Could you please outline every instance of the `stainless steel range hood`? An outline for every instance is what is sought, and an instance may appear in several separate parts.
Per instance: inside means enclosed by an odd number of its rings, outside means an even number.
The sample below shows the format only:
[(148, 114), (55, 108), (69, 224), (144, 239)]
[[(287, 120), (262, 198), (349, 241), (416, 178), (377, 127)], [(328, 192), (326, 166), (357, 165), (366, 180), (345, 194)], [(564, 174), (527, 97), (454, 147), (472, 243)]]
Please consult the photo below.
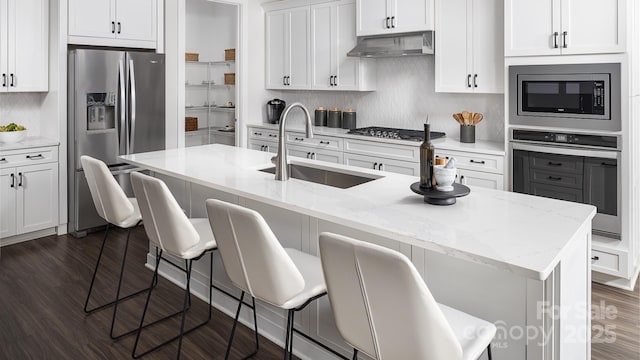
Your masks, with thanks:
[(428, 31), (426, 32), (409, 33), (358, 37), (358, 42), (355, 48), (350, 51), (346, 56), (355, 57), (369, 57), (373, 58), (382, 57), (392, 57), (414, 55), (427, 55), (434, 54), (434, 31)]

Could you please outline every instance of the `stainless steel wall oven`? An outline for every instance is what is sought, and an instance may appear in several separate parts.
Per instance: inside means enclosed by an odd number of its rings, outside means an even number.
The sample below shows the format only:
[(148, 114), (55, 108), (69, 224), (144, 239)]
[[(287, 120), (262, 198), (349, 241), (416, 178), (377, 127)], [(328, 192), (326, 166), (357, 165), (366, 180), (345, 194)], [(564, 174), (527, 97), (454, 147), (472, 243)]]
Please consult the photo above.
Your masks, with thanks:
[(511, 66), (509, 70), (510, 91), (509, 100), (509, 120), (511, 125), (522, 125), (602, 131), (621, 131), (621, 99), (620, 64), (605, 63), (601, 64), (545, 65)]
[(594, 205), (598, 210), (593, 222), (593, 230), (596, 234), (620, 239), (621, 227), (621, 179), (620, 162), (621, 156), (619, 136), (613, 136), (522, 130), (512, 129), (510, 136), (512, 167), (512, 190), (516, 192)]

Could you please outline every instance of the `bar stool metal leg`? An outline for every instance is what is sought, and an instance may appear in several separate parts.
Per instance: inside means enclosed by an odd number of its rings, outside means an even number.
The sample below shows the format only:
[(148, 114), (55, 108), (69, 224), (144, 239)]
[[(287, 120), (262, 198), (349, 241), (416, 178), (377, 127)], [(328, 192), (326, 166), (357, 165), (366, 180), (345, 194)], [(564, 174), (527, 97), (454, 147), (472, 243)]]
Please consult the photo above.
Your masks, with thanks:
[[(242, 305), (249, 306), (253, 311), (254, 327), (256, 346), (253, 352), (246, 356), (241, 359), (245, 360), (254, 356), (258, 353), (259, 349), (259, 337), (256, 310), (255, 299), (256, 298), (252, 297), (252, 305), (245, 304), (243, 300), (246, 292), (242, 291), (234, 320), (234, 322), (225, 355), (225, 360), (229, 358), (233, 340), (238, 322), (241, 309)], [(233, 296), (229, 294), (229, 296)]]
[(487, 351), (488, 359), (491, 360), (492, 360), (491, 344), (490, 343), (487, 347)]
[(84, 313), (90, 313), (101, 309), (107, 307), (111, 305), (111, 303), (99, 306), (92, 309), (88, 309), (88, 305), (94, 284), (101, 259), (103, 254), (106, 241), (109, 231), (110, 226), (107, 224), (104, 236), (102, 242), (100, 250), (95, 266), (93, 273), (92, 278), (90, 285), (85, 302), (84, 307)]
[(358, 360), (358, 350), (354, 348), (353, 351), (353, 356), (352, 360)]

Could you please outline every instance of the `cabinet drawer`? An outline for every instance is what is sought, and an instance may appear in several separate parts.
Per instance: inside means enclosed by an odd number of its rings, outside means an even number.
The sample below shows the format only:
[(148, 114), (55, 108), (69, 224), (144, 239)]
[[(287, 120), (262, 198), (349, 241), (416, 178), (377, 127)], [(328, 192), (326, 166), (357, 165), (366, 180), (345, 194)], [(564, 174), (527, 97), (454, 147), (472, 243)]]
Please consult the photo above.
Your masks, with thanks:
[(344, 145), (344, 151), (351, 153), (377, 157), (382, 157), (388, 159), (392, 159), (406, 161), (419, 162), (419, 146), (414, 146), (393, 144), (376, 141), (365, 141), (346, 139)]
[(419, 176), (419, 163), (399, 160), (388, 159), (377, 157), (372, 157), (363, 155), (344, 153), (344, 163), (347, 165), (395, 173), (413, 176)]
[(583, 174), (583, 159), (579, 157), (567, 155), (551, 154), (534, 152), (530, 152), (530, 167), (537, 169), (546, 169), (555, 173), (558, 172), (563, 172), (577, 174)]
[(578, 189), (582, 190), (583, 186), (583, 175), (581, 174), (554, 172), (533, 168), (531, 171), (531, 181), (542, 184), (548, 184), (556, 186), (569, 187)]
[(279, 135), (277, 130), (273, 130), (260, 128), (249, 128), (249, 138), (252, 139), (257, 139), (269, 141), (278, 141)]
[(619, 255), (600, 251), (592, 250), (592, 260), (591, 258), (592, 269), (594, 270), (611, 274), (618, 274), (620, 270), (620, 259)]
[(558, 186), (546, 184), (534, 183), (532, 182), (530, 185), (530, 194), (533, 195), (540, 196), (562, 200), (581, 203), (583, 202), (583, 190), (581, 189)]
[(311, 147), (315, 149), (322, 149), (338, 151), (342, 151), (343, 147), (343, 143), (342, 139), (332, 137), (322, 136), (315, 136), (312, 138), (306, 138), (305, 134), (301, 133), (291, 132), (292, 133), (286, 132), (286, 140), (288, 144), (292, 144)]
[(56, 162), (58, 159), (58, 147), (44, 147), (42, 148), (36, 148), (16, 150), (8, 151), (0, 153), (0, 168), (13, 167), (17, 166), (32, 165), (43, 163)]
[(461, 184), (473, 186), (477, 186), (486, 188), (502, 190), (504, 187), (504, 176), (500, 174), (461, 169), (459, 169), (458, 180)]
[(448, 158), (455, 157), (456, 161), (456, 167), (462, 169), (474, 170), (502, 174), (504, 173), (504, 157), (492, 155), (469, 153), (454, 151), (441, 151), (436, 148), (436, 156)]

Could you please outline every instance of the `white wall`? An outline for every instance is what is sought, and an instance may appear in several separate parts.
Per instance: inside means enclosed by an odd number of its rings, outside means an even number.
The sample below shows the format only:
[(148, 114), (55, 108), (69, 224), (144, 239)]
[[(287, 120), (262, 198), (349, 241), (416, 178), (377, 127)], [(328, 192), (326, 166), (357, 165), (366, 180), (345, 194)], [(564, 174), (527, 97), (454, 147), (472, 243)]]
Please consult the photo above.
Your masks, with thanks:
[(199, 53), (199, 61), (220, 61), (224, 60), (224, 49), (236, 48), (237, 38), (237, 6), (212, 2), (207, 0), (186, 0), (186, 19), (185, 28), (186, 32), (185, 45), (185, 51)]
[[(0, 124), (5, 125), (12, 122), (25, 126), (29, 131), (28, 136), (41, 136), (41, 113), (40, 109), (45, 99), (46, 93), (2, 93), (0, 96)], [(56, 117), (49, 120), (57, 122)], [(56, 133), (52, 138), (57, 138)]]

